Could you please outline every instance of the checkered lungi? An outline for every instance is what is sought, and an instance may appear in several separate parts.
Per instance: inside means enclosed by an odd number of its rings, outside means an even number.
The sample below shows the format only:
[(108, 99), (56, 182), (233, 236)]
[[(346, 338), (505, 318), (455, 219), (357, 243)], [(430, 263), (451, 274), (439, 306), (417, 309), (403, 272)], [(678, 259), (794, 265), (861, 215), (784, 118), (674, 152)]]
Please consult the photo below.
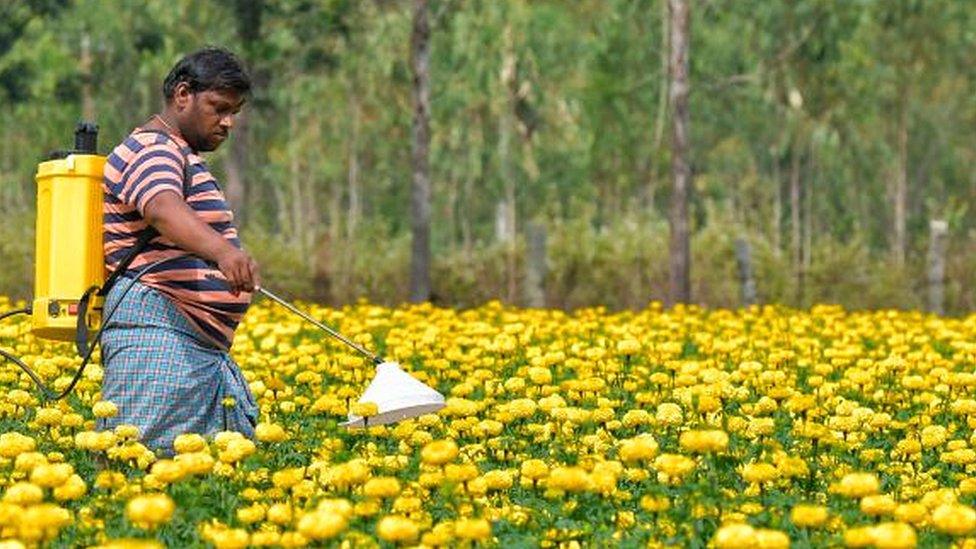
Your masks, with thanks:
[[(171, 453), (174, 437), (184, 433), (212, 434), (224, 430), (234, 430), (253, 438), (257, 414), (255, 401), (238, 367), (227, 352), (206, 341), (166, 296), (136, 281), (103, 329), (101, 337), (103, 376), (101, 398), (117, 405), (118, 415), (99, 422), (99, 429), (109, 429), (121, 424), (132, 424), (139, 428), (142, 442), (151, 449)], [(123, 292), (133, 281), (122, 277), (106, 297), (104, 312), (109, 313), (116, 307)], [(234, 405), (230, 407), (221, 404), (225, 397), (233, 397)]]

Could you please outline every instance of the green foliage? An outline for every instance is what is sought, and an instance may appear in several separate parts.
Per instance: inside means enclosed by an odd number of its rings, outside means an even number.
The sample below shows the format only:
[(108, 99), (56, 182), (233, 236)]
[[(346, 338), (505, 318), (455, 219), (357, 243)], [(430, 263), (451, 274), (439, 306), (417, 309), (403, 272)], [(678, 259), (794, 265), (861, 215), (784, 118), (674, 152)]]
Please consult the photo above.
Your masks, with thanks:
[[(972, 170), (976, 132), (976, 75), (967, 55), (976, 45), (976, 4), (963, 0), (907, 1), (891, 9), (884, 2), (746, 1), (692, 4), (691, 123), (695, 188), (692, 194), (694, 299), (714, 306), (739, 304), (733, 239), (744, 236), (752, 244), (759, 298), (803, 306), (825, 299), (853, 306), (923, 306), (929, 219), (946, 219), (951, 224), (946, 306), (955, 313), (973, 309), (972, 254), (976, 218), (966, 213), (976, 194)], [(412, 98), (409, 60), (410, 2), (177, 0), (171, 1), (42, 0), (2, 4), (0, 19), (0, 249), (6, 266), (0, 288), (21, 296), (29, 293), (30, 234), (35, 163), (49, 150), (70, 147), (72, 127), (91, 104), (104, 153), (159, 107), (160, 81), (180, 55), (210, 42), (239, 51), (255, 77), (255, 94), (246, 108), (246, 129), (235, 134), (245, 152), (224, 148), (208, 159), (223, 184), (234, 170), (243, 174), (244, 202), (238, 208), (247, 246), (259, 256), (267, 279), (287, 294), (343, 303), (364, 297), (387, 304), (404, 299), (409, 260)], [(514, 186), (519, 237), (517, 286), (524, 284), (523, 229), (530, 218), (550, 228), (546, 302), (555, 306), (638, 307), (666, 295), (670, 165), (665, 0), (552, 2), (431, 1), (431, 148), (433, 279), (437, 301), (464, 306), (507, 295), (507, 244), (495, 238), (497, 214), (507, 186)], [(888, 260), (894, 232), (893, 183), (902, 167), (906, 176), (907, 263), (899, 266)], [(791, 184), (799, 191), (800, 242), (794, 242)], [(82, 44), (89, 44), (90, 70), (83, 65)], [(898, 142), (902, 128), (908, 136), (904, 152)]]

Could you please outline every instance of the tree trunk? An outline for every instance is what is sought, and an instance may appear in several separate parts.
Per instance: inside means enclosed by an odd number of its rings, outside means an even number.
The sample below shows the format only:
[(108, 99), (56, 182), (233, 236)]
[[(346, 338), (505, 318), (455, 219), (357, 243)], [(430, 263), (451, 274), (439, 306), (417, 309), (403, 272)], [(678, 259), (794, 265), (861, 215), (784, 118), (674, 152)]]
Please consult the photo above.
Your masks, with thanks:
[(690, 234), (688, 214), (688, 206), (692, 175), (689, 156), (690, 148), (688, 99), (690, 94), (689, 75), (689, 55), (690, 9), (688, 0), (669, 0), (671, 38), (670, 59), (670, 99), (672, 115), (672, 167), (673, 189), (671, 198), (669, 222), (670, 228), (670, 300), (672, 304), (680, 302), (686, 303), (691, 300), (690, 269)]
[(349, 90), (350, 98), (349, 102), (350, 130), (348, 141), (348, 167), (347, 176), (348, 198), (348, 208), (346, 226), (346, 236), (348, 241), (353, 241), (362, 210), (359, 175), (360, 168), (359, 151), (360, 105), (354, 87), (350, 85)]
[(795, 278), (795, 296), (797, 306), (802, 306), (804, 291), (804, 279), (802, 265), (802, 231), (801, 198), (800, 149), (798, 137), (794, 137), (791, 153), (790, 182), (790, 192), (791, 254), (793, 270)]
[(82, 119), (87, 121), (96, 122), (96, 116), (94, 100), (92, 90), (92, 82), (94, 77), (92, 71), (91, 39), (89, 34), (86, 31), (81, 38), (79, 66), (82, 80), (81, 92), (82, 98)]
[(756, 286), (753, 273), (751, 247), (749, 243), (745, 238), (740, 237), (735, 239), (735, 255), (737, 263), (740, 282), (742, 303), (745, 307), (756, 303)]
[[(225, 194), (229, 204), (234, 212), (239, 228), (245, 225), (249, 216), (248, 205), (255, 208), (260, 205), (260, 196), (249, 196), (247, 173), (251, 166), (261, 165), (254, 158), (259, 148), (254, 146), (253, 124), (247, 110), (255, 108), (256, 101), (249, 101), (250, 105), (242, 111), (235, 121), (234, 136), (230, 143), (230, 150), (225, 162), (226, 174)], [(259, 96), (267, 86), (268, 75), (257, 66), (257, 56), (255, 52), (260, 48), (265, 0), (233, 0), (237, 36), (243, 46), (242, 57), (251, 77), (252, 85), (251, 97)]]
[(506, 100), (501, 112), (499, 133), (499, 159), (500, 169), (504, 182), (504, 225), (507, 231), (506, 272), (506, 300), (512, 304), (517, 298), (517, 283), (516, 260), (517, 246), (516, 242), (517, 228), (515, 176), (514, 164), (512, 158), (512, 142), (515, 129), (515, 86), (517, 86), (516, 63), (511, 26), (505, 28), (503, 38), (503, 52), (501, 83), (504, 89)]
[(943, 220), (930, 220), (930, 243), (928, 261), (928, 310), (939, 315), (944, 314), (944, 292), (946, 251), (948, 236), (948, 223)]
[(545, 282), (547, 274), (546, 227), (536, 222), (531, 222), (526, 226), (527, 244), (526, 280), (524, 287), (524, 298), (526, 306), (537, 308), (545, 307)]
[(897, 133), (898, 163), (893, 196), (893, 207), (894, 211), (893, 222), (893, 255), (896, 265), (900, 266), (904, 265), (906, 250), (907, 185), (908, 175), (908, 108), (907, 99), (903, 94), (900, 104)]
[(413, 75), (414, 114), (412, 136), (412, 158), (411, 217), (412, 239), (410, 277), (410, 300), (415, 303), (429, 300), (431, 295), (430, 280), (430, 193), (429, 158), (430, 133), (429, 126), (430, 110), (429, 85), (429, 44), (430, 32), (427, 0), (414, 0), (413, 25), (411, 39), (411, 64)]

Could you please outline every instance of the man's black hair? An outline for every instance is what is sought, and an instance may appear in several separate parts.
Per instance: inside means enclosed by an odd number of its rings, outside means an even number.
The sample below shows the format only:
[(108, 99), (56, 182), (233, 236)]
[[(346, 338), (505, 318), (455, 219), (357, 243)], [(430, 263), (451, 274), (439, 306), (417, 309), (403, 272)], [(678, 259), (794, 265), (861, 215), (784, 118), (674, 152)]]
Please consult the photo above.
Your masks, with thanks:
[(185, 56), (173, 67), (164, 81), (162, 90), (167, 102), (173, 98), (177, 85), (182, 82), (188, 83), (190, 92), (194, 93), (210, 90), (231, 90), (245, 96), (251, 89), (251, 83), (250, 78), (239, 58), (231, 52), (222, 48), (208, 46)]

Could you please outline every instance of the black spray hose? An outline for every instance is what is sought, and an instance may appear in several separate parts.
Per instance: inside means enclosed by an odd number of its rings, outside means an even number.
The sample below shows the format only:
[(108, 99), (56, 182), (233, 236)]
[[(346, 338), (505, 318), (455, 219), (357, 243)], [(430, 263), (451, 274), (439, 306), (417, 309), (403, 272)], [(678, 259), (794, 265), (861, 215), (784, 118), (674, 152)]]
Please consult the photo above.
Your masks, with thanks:
[[(67, 396), (74, 388), (80, 379), (93, 354), (95, 349), (101, 342), (102, 329), (100, 328), (93, 341), (84, 354), (83, 360), (68, 386), (60, 393), (55, 393), (25, 364), (18, 358), (0, 349), (0, 355), (18, 365), (33, 381), (42, 393), (46, 400), (60, 400)], [(102, 328), (108, 325), (109, 321), (118, 309), (127, 294), (139, 279), (156, 267), (166, 262), (184, 258), (193, 255), (189, 253), (162, 259), (152, 263), (140, 269), (124, 290), (117, 301), (116, 306), (103, 317), (101, 324)], [(0, 320), (18, 314), (30, 314), (30, 307), (0, 314)]]

